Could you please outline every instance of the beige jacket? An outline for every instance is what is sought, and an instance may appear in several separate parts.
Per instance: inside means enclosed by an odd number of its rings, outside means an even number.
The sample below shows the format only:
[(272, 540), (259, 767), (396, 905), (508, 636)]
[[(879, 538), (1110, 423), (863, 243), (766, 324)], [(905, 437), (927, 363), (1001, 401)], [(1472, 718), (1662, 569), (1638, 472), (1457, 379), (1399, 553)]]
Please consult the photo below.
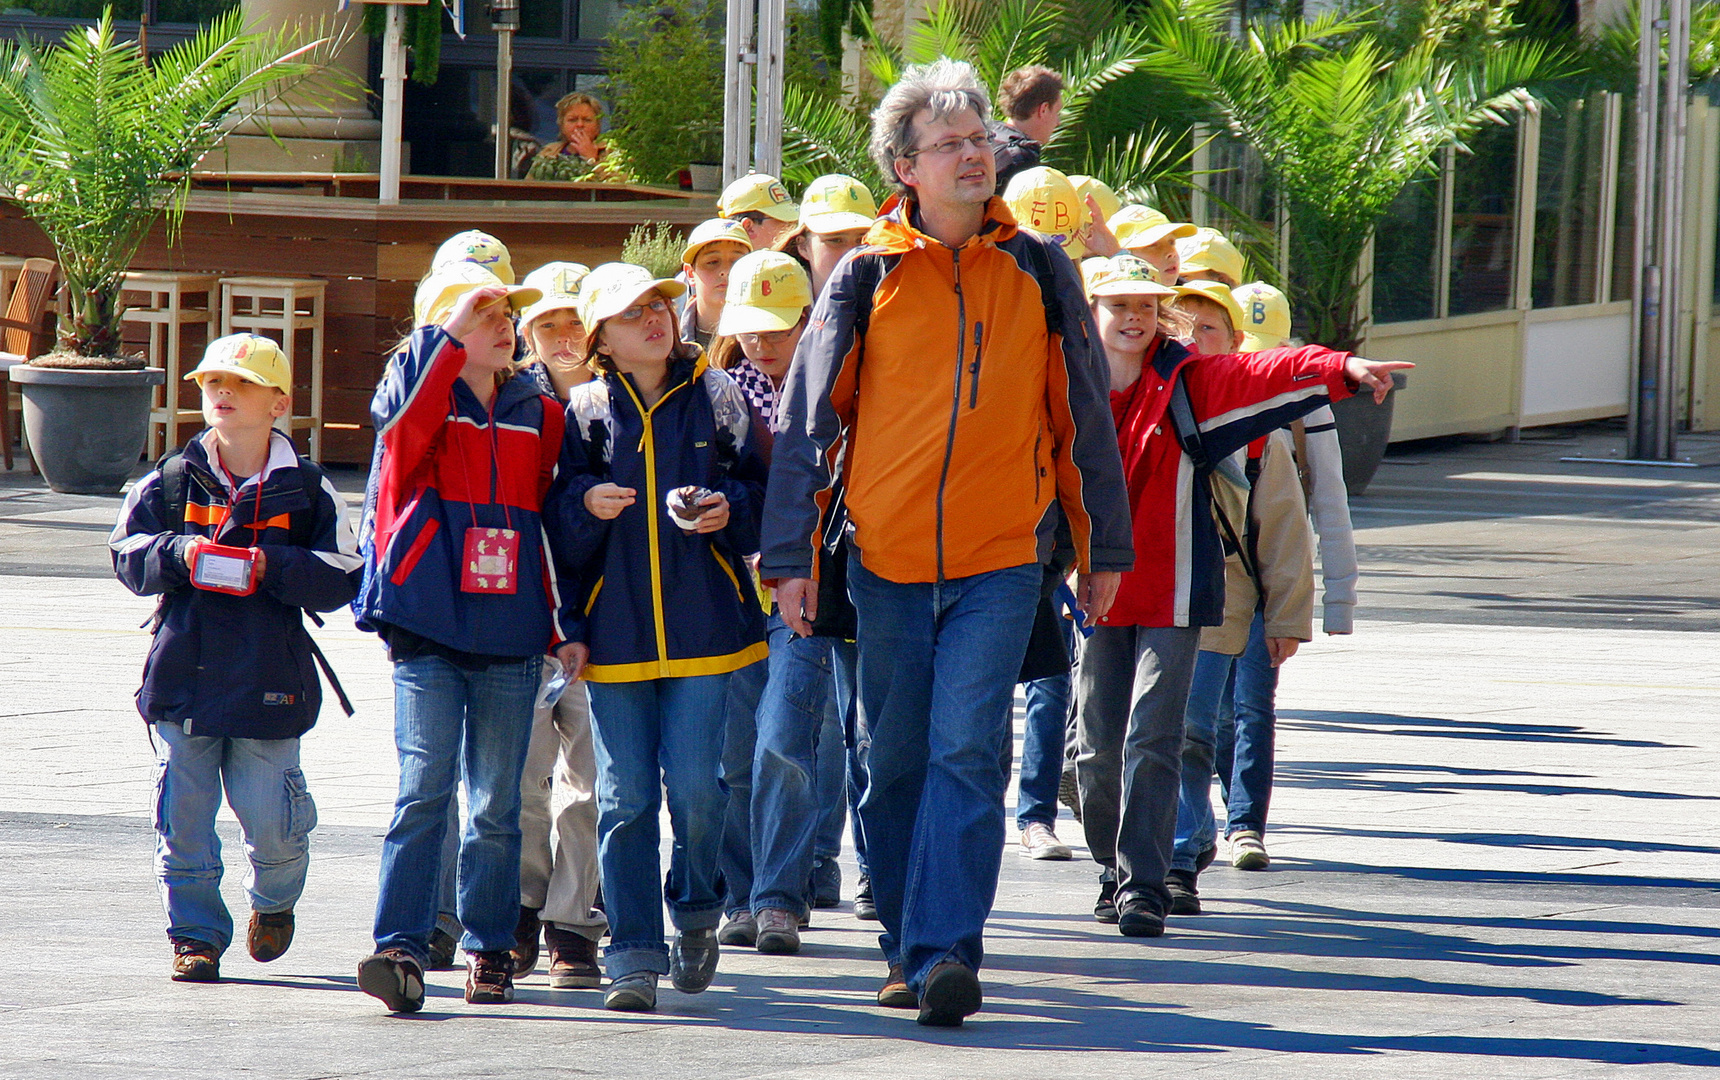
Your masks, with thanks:
[[(1253, 550), (1264, 587), (1265, 636), (1312, 640), (1314, 589), (1312, 558), (1313, 545), (1306, 504), (1294, 460), (1294, 450), (1289, 434), (1281, 429), (1269, 436), (1252, 489), (1245, 491), (1215, 472), (1212, 485), (1216, 512), (1223, 512), (1240, 536), (1245, 520), (1249, 535), (1243, 539)], [(1262, 599), (1254, 581), (1236, 554), (1226, 558), (1226, 613), (1224, 625), (1202, 630), (1200, 649), (1236, 656), (1245, 650), (1253, 616)]]

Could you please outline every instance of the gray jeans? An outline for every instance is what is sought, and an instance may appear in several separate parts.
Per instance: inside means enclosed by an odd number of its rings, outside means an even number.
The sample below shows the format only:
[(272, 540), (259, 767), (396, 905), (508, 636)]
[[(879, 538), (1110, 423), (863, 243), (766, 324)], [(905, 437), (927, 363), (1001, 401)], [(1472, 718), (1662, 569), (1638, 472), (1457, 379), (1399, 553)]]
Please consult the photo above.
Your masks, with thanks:
[(1076, 682), (1077, 747), (1076, 768), (1086, 838), (1094, 859), (1117, 872), (1117, 904), (1138, 898), (1162, 915), (1171, 901), (1163, 882), (1171, 860), (1177, 814), (1185, 709), (1199, 644), (1200, 628), (1099, 627), (1084, 644)]

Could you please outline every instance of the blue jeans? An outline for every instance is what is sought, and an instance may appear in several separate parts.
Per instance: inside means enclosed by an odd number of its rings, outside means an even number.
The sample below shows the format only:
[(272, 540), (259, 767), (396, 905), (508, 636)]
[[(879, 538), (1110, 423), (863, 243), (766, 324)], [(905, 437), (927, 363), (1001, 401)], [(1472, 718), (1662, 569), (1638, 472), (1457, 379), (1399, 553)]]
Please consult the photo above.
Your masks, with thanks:
[[(756, 715), (756, 747), (753, 762), (753, 796), (750, 809), (753, 878), (750, 899), (754, 912), (770, 907), (806, 915), (809, 904), (808, 887), (817, 839), (828, 808), (819, 800), (825, 793), (818, 763), (821, 749), (841, 766), (841, 740), (834, 748), (824, 744), (826, 724), (835, 715), (832, 643), (828, 637), (798, 638), (773, 614), (769, 629), (769, 678)], [(833, 791), (840, 804), (847, 800), (839, 775)], [(838, 814), (836, 828), (839, 848), (841, 819)]]
[(519, 913), (520, 783), (541, 667), (538, 656), (468, 671), (436, 656), (423, 656), (394, 664), (396, 708), (395, 734), (400, 767), (399, 790), (393, 818), (384, 841), (373, 935), (378, 949), (401, 948), (425, 963), (429, 938), (437, 920), (443, 846), (457, 781), (465, 786), (468, 812), (457, 860), (457, 916), (464, 929), (461, 945), (467, 952), (511, 950)]
[(865, 758), (870, 748), (870, 734), (859, 713), (857, 683), (857, 646), (853, 641), (837, 640), (832, 642), (833, 682), (833, 698), (838, 710), (845, 768), (844, 781), (849, 824), (859, 875), (869, 876), (864, 835), (858, 808), (868, 785)]
[(303, 890), (309, 861), (308, 835), (316, 824), (316, 811), (300, 767), (300, 741), (296, 738), (273, 740), (187, 736), (179, 725), (163, 722), (153, 726), (159, 740), (155, 780), (156, 871), (170, 936), (198, 939), (224, 951), (232, 940), (233, 922), (219, 891), (224, 869), (215, 821), (223, 793), (241, 824), (249, 869), (245, 883), (252, 909), (269, 914), (292, 910)]
[(947, 959), (978, 970), (983, 960), (983, 928), (995, 897), (1004, 836), (1004, 797), (1007, 781), (999, 759), (1009, 737), (1008, 711), (1035, 615), (1042, 574), (1036, 563), (935, 583), (893, 583), (866, 571), (857, 549), (849, 562), (849, 590), (858, 614), (858, 705), (871, 739), (865, 758), (869, 784), (858, 807), (875, 900), (885, 932), (879, 940), (888, 963), (900, 963), (909, 986), (919, 993), (932, 967)]
[[(724, 715), (725, 736), (721, 770), (727, 798), (718, 862), (723, 884), (724, 910), (731, 914), (750, 909), (753, 880), (753, 852), (751, 814), (754, 787), (753, 766), (757, 737), (756, 718), (767, 684), (770, 660), (766, 657), (732, 673), (725, 696)], [(766, 623), (767, 640), (773, 643), (780, 619), (773, 613)]]
[(1272, 667), (1265, 643), (1263, 616), (1256, 612), (1244, 653), (1237, 657), (1206, 651), (1199, 653), (1187, 708), (1173, 869), (1194, 872), (1198, 855), (1216, 843), (1216, 822), (1211, 799), (1211, 779), (1216, 770), (1226, 806), (1226, 837), (1245, 829), (1264, 833), (1273, 776), (1277, 669)]
[(1275, 759), (1275, 701), (1279, 670), (1271, 665), (1265, 642), (1263, 618), (1257, 613), (1245, 652), (1236, 660), (1233, 678), (1233, 707), (1219, 710), (1215, 762), (1227, 810), (1226, 837), (1246, 829), (1265, 833), (1274, 775)]
[[(838, 704), (836, 683), (832, 677), (831, 692), (826, 695), (824, 712), (817, 740), (815, 771), (816, 776), (818, 824), (814, 834), (813, 855), (820, 859), (835, 859), (841, 855), (843, 831), (846, 825), (849, 808), (847, 784), (847, 758), (843, 719), (843, 708)], [(833, 650), (840, 643), (831, 642)]]
[[(668, 949), (664, 939), (663, 906), (666, 899), (678, 931), (715, 928), (723, 911), (718, 865), (728, 795), (722, 780), (726, 694), (732, 676), (723, 674), (614, 683), (588, 683), (598, 775), (598, 851), (612, 942), (605, 948), (605, 965), (611, 979), (641, 971), (668, 972)], [(674, 835), (668, 878), (659, 877), (659, 810), (665, 788)]]
[[(1016, 810), (1016, 824), (1019, 830), (1035, 822), (1052, 826), (1058, 814), (1057, 795), (1063, 767), (1072, 699), (1072, 675), (1064, 674), (1026, 683), (1025, 694), (1024, 730)], [(1059, 619), (1066, 646), (1073, 653), (1075, 628), (1072, 620)]]

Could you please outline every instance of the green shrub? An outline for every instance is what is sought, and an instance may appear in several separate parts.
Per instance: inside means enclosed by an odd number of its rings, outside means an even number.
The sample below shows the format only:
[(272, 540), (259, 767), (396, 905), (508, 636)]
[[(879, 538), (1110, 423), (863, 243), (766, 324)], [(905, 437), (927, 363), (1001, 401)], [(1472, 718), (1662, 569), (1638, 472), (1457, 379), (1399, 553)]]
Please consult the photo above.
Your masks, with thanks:
[(685, 245), (685, 235), (678, 229), (665, 223), (653, 223), (636, 226), (623, 243), (621, 261), (645, 267), (655, 278), (667, 278), (675, 276), (682, 267), (681, 254)]
[(674, 183), (680, 170), (693, 162), (721, 162), (722, 150), (724, 84), (723, 25), (724, 6), (711, 0), (656, 0), (627, 7), (604, 49), (614, 120), (609, 142), (624, 151), (635, 175), (644, 183)]

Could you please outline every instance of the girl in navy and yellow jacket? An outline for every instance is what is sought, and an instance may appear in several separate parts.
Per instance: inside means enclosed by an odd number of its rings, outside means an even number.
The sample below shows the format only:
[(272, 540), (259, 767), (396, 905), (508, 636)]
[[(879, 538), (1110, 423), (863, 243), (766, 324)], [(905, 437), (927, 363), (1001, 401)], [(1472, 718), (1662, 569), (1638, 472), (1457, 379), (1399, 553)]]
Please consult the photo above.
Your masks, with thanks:
[[(567, 432), (550, 524), (556, 556), (580, 584), (569, 592), (569, 624), (579, 617), (591, 644), (587, 678), (599, 772), (599, 852), (612, 940), (604, 955), (611, 982), (605, 1005), (628, 1011), (654, 1008), (658, 974), (669, 973), (677, 990), (696, 993), (708, 986), (718, 957), (715, 931), (724, 905), (716, 867), (726, 798), (719, 780), (728, 675), (765, 655), (763, 616), (745, 559), (756, 551), (766, 475), (750, 411), (741, 390), (726, 373), (710, 367), (696, 345), (680, 344), (671, 302), (685, 287), (632, 265), (611, 263), (593, 270), (581, 288), (580, 316), (589, 333), (588, 355), (601, 377), (572, 390), (567, 409)], [(659, 874), (659, 792), (666, 786), (676, 837), (667, 885)], [(677, 930), (673, 952), (665, 947), (662, 910), (666, 898)]]

